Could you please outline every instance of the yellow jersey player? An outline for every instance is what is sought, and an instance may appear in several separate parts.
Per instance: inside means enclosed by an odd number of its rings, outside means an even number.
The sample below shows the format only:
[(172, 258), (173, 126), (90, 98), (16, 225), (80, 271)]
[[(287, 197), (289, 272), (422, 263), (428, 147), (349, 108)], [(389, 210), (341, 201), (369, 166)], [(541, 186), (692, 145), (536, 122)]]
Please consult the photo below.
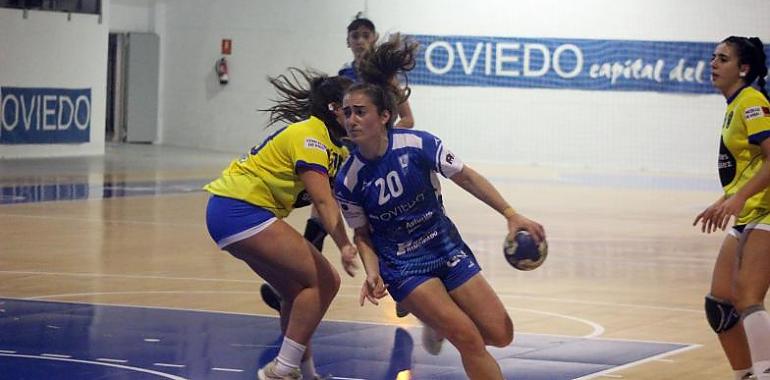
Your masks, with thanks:
[(219, 178), (203, 187), (211, 193), (219, 196), (237, 199), (266, 209), (279, 218), (284, 218), (295, 208), (311, 205), (311, 200), (303, 184), (297, 181), (297, 173), (304, 170), (313, 170), (333, 179), (338, 169), (348, 155), (348, 151), (338, 139), (332, 137), (323, 121), (312, 115), (306, 120), (289, 125), (279, 130), (267, 138), (258, 146), (253, 147), (249, 153), (232, 162)]
[[(318, 379), (309, 345), (312, 335), (340, 287), (339, 274), (328, 261), (293, 228), (283, 220), (294, 208), (312, 203), (318, 212), (321, 222), (341, 251), (343, 267), (352, 276), (356, 267), (357, 251), (346, 234), (337, 203), (332, 194), (330, 181), (348, 153), (339, 142), (345, 134), (341, 103), (344, 92), (351, 84), (351, 80), (291, 69), (291, 74), (279, 76), (270, 80), (281, 96), (280, 101), (269, 109), (271, 125), (280, 121), (291, 123), (270, 136), (244, 156), (232, 162), (219, 178), (206, 185), (205, 189), (211, 193), (206, 212), (207, 229), (218, 247), (246, 263), (255, 273), (274, 286), (281, 297), (282, 306), (280, 310), (284, 338), (276, 358), (262, 367), (257, 374), (257, 379)], [(303, 78), (308, 83), (300, 83), (298, 78)]]
[(728, 104), (722, 128), (718, 165), (724, 195), (695, 218), (694, 225), (701, 223), (702, 231), (709, 233), (719, 229), (724, 230), (733, 217), (735, 222), (724, 240), (713, 271), (710, 293), (706, 296), (705, 305), (707, 319), (718, 336), (733, 371), (735, 379), (770, 380), (770, 318), (763, 304), (770, 282), (770, 107), (765, 86), (765, 78), (768, 72), (764, 48), (760, 38), (732, 37), (726, 39), (717, 45), (711, 60), (712, 83), (726, 98)]

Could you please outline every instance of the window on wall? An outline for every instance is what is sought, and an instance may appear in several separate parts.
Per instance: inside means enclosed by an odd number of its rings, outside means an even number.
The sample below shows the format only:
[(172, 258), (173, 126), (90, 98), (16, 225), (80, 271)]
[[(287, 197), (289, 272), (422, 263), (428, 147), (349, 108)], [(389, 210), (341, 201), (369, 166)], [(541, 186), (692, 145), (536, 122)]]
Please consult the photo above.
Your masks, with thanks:
[(74, 13), (101, 14), (101, 0), (0, 0), (0, 7), (22, 9)]

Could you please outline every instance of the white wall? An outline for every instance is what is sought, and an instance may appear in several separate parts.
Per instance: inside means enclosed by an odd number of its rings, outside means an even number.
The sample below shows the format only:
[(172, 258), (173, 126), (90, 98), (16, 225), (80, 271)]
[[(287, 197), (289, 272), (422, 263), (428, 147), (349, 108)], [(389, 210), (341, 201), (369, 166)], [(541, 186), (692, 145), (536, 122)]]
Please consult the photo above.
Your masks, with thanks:
[[(230, 1), (170, 0), (165, 2), (165, 23), (160, 31), (165, 75), (162, 94), (164, 120), (160, 140), (165, 144), (200, 147), (240, 152), (260, 142), (265, 133), (265, 116), (256, 109), (268, 107), (268, 101), (275, 93), (266, 81), (266, 76), (284, 73), (288, 66), (311, 67), (333, 74), (350, 55), (345, 43), (347, 26), (353, 14), (362, 8), (363, 1), (333, 0), (318, 1), (306, 0), (272, 1), (234, 0)], [(229, 60), (230, 82), (227, 86), (219, 86), (214, 70), (215, 61), (220, 57), (220, 43), (223, 38), (232, 39), (233, 49)]]
[(156, 16), (155, 0), (111, 0), (109, 23), (109, 30), (111, 33), (120, 32), (154, 32)]
[[(265, 106), (274, 93), (263, 78), (283, 72), (287, 66), (311, 66), (332, 73), (351, 56), (344, 43), (346, 25), (357, 10), (366, 10), (383, 34), (396, 31), (416, 34), (689, 41), (715, 42), (729, 35), (757, 35), (770, 42), (765, 16), (770, 14), (770, 3), (765, 0), (741, 0), (729, 3), (719, 0), (584, 0), (580, 1), (538, 0), (464, 2), (388, 0), (352, 1), (239, 1), (167, 0), (161, 40), (166, 61), (163, 100), (165, 118), (161, 133), (164, 144), (242, 151), (261, 140), (265, 116), (254, 111)], [(713, 173), (724, 100), (720, 95), (669, 94), (646, 92), (610, 92), (567, 90), (415, 86), (411, 101), (417, 127), (434, 132), (467, 161), (481, 161), (666, 172)], [(231, 84), (224, 87), (217, 85), (213, 70), (221, 38), (233, 38), (234, 52), (230, 58)], [(292, 20), (312, 20), (297, 24)]]
[[(357, 11), (366, 10), (382, 34), (397, 31), (416, 34), (509, 37), (615, 39), (716, 42), (729, 35), (757, 35), (770, 44), (770, 32), (766, 21), (770, 8), (768, 0), (577, 0), (485, 0), (480, 2), (383, 0), (107, 0), (109, 31), (153, 31), (161, 37), (160, 101), (159, 108), (160, 143), (241, 152), (262, 140), (266, 117), (256, 109), (267, 107), (274, 94), (264, 77), (284, 73), (288, 66), (313, 67), (332, 74), (351, 56), (345, 44), (345, 27)], [(465, 161), (478, 161), (713, 174), (717, 151), (718, 131), (724, 107), (722, 96), (640, 92), (415, 86), (411, 101), (418, 128), (435, 132)], [(7, 73), (7, 48), (14, 48), (13, 61), (35, 66), (39, 50), (53, 49), (44, 42), (30, 48), (15, 41), (27, 34), (14, 29), (25, 27), (17, 20), (0, 20), (0, 84), (9, 85), (8, 78), (27, 77), (22, 82), (40, 83), (38, 75), (24, 75), (17, 70)], [(233, 54), (229, 56), (231, 84), (219, 86), (214, 71), (222, 37), (233, 39)], [(67, 35), (67, 24), (60, 21), (61, 15), (46, 15), (57, 20), (45, 29), (47, 35)], [(78, 77), (62, 73), (59, 82), (76, 82)], [(103, 123), (103, 117), (94, 116), (93, 130)], [(103, 131), (99, 131), (92, 141), (103, 140)], [(100, 28), (92, 38), (105, 39)], [(101, 44), (106, 56), (106, 41)]]
[[(0, 8), (0, 86), (19, 87), (90, 88), (92, 101), (90, 142), (79, 144), (54, 144), (16, 145), (0, 144), (0, 158), (83, 155), (99, 155), (104, 153), (106, 68), (107, 56), (107, 22), (99, 23), (99, 17), (95, 15), (73, 14), (70, 21), (65, 13), (30, 11), (25, 19), (21, 10)], [(106, 1), (105, 8), (110, 9)]]

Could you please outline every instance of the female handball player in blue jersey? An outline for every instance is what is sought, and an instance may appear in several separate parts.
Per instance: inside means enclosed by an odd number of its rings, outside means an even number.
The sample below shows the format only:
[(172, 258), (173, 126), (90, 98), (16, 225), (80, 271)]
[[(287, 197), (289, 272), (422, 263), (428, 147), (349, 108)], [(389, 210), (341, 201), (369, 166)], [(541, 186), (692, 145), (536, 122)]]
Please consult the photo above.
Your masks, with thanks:
[(285, 336), (277, 358), (259, 370), (258, 379), (311, 379), (317, 377), (309, 345), (311, 337), (340, 287), (339, 275), (329, 262), (291, 226), (282, 220), (295, 208), (312, 203), (318, 211), (322, 223), (340, 249), (344, 268), (352, 277), (354, 273), (357, 251), (346, 234), (337, 203), (332, 193), (330, 182), (349, 153), (340, 140), (345, 134), (341, 103), (344, 92), (352, 82), (348, 78), (332, 77), (291, 68), (291, 74), (279, 76), (270, 80), (282, 98), (269, 111), (271, 125), (280, 121), (291, 123), (270, 136), (244, 156), (232, 162), (219, 178), (206, 185), (205, 189), (211, 193), (206, 214), (208, 230), (219, 247), (245, 262), (255, 273), (273, 285), (281, 295), (281, 325)]
[(718, 165), (719, 175), (724, 193), (716, 202), (697, 215), (693, 225), (700, 223), (702, 231), (709, 233), (726, 228), (734, 216), (734, 223), (723, 242), (713, 272), (710, 293), (706, 298), (705, 307), (708, 321), (717, 334), (735, 375), (735, 379), (747, 379), (770, 380), (770, 317), (764, 307), (764, 300), (770, 284), (770, 105), (765, 87), (768, 72), (763, 44), (760, 39), (732, 36), (718, 44), (711, 59), (712, 83), (727, 99), (727, 108), (722, 126)]
[(375, 304), (388, 293), (425, 324), (423, 343), (429, 352), (438, 354), (443, 335), (460, 351), (465, 372), (472, 379), (503, 379), (501, 368), (485, 348), (487, 344), (502, 347), (512, 343), (513, 324), (501, 301), (482, 275), (477, 261), (444, 211), (437, 174), (445, 176), (505, 216), (509, 234), (525, 228), (539, 242), (546, 237), (542, 226), (514, 211), (491, 184), (446, 148), (440, 139), (426, 132), (393, 128), (397, 104), (410, 93), (408, 87), (399, 90), (391, 79), (397, 74), (413, 67), (417, 45), (396, 35), (363, 58), (358, 67), (363, 82), (351, 86), (343, 100), (348, 136), (357, 146), (336, 177), (334, 191), (347, 222), (355, 231), (355, 241), (361, 255), (367, 276), (361, 291), (361, 305), (366, 299)]

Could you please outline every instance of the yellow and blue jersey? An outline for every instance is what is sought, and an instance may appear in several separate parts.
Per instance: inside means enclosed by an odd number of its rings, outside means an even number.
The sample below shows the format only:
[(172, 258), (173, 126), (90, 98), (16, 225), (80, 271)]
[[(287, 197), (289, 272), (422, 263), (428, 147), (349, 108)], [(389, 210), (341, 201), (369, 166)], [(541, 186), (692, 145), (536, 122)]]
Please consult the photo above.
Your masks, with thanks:
[[(720, 180), (726, 195), (731, 196), (741, 189), (759, 170), (763, 164), (765, 158), (759, 144), (770, 136), (770, 104), (763, 94), (751, 87), (745, 87), (728, 100), (721, 136), (718, 164)], [(770, 211), (770, 189), (764, 189), (748, 199), (736, 222), (739, 225), (745, 224)]]
[(332, 139), (323, 121), (313, 116), (304, 121), (292, 124), (279, 130), (265, 139), (261, 145), (253, 147), (249, 153), (232, 162), (222, 173), (220, 177), (204, 186), (205, 190), (216, 195), (241, 200), (266, 209), (274, 213), (279, 218), (285, 217), (295, 208), (309, 205), (311, 201), (302, 182), (298, 176), (299, 171), (309, 169), (326, 174), (333, 179), (339, 168), (348, 155), (348, 149)]

